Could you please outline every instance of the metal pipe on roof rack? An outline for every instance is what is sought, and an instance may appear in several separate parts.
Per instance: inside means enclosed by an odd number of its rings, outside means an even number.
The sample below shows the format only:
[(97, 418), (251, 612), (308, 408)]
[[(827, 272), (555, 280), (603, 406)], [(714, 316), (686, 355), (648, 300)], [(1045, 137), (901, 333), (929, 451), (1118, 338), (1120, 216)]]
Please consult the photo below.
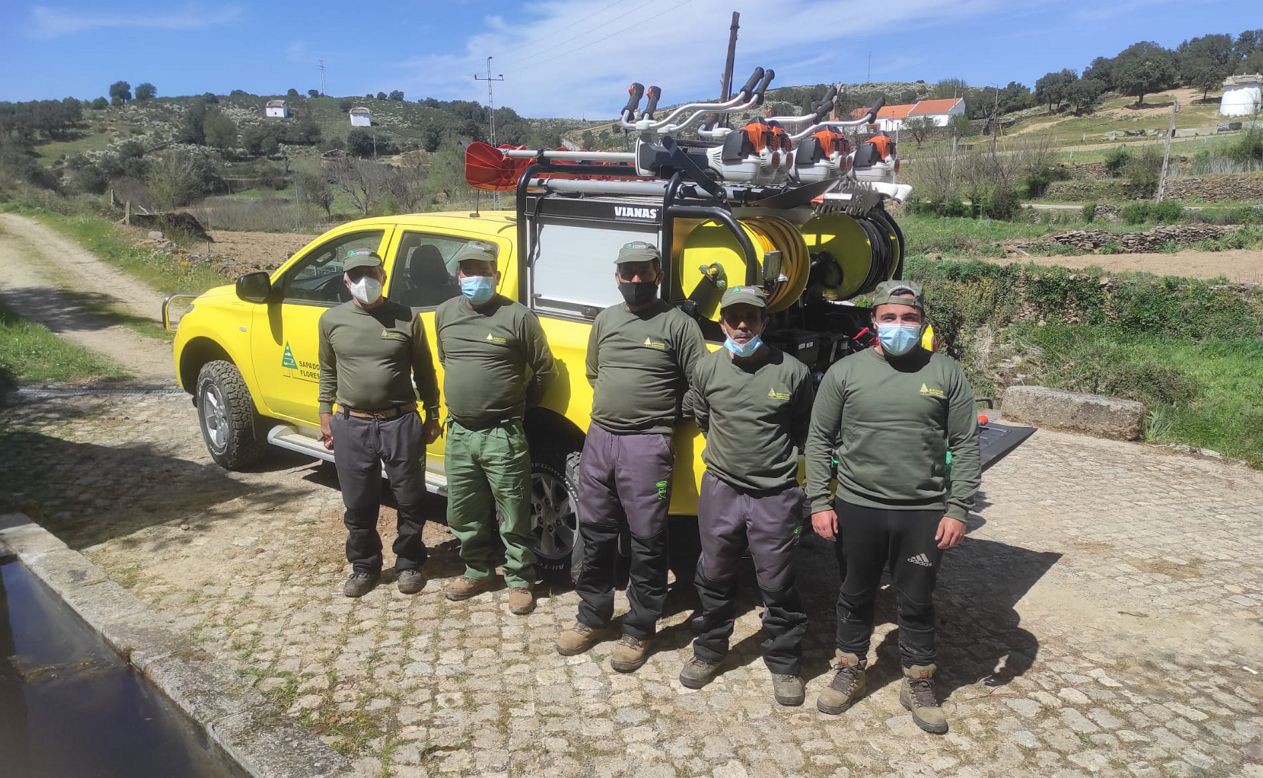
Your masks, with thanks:
[(532, 178), (529, 186), (543, 188), (550, 192), (581, 194), (615, 194), (661, 196), (665, 191), (668, 182), (662, 180), (652, 181), (609, 181), (576, 179)]
[[(766, 71), (758, 66), (735, 97), (727, 101), (711, 103), (691, 103), (680, 106), (665, 118), (658, 121), (642, 121), (632, 122), (620, 117), (620, 126), (626, 129), (646, 131), (657, 130), (672, 124), (678, 116), (688, 111), (720, 111), (743, 110), (754, 107), (761, 103), (762, 94), (755, 91), (758, 85), (765, 80)], [(763, 84), (764, 90), (767, 84)]]
[(635, 163), (635, 152), (608, 152), (572, 150), (561, 150), (499, 149), (506, 158), (554, 160), (569, 160), (598, 162), (603, 161), (630, 163)]

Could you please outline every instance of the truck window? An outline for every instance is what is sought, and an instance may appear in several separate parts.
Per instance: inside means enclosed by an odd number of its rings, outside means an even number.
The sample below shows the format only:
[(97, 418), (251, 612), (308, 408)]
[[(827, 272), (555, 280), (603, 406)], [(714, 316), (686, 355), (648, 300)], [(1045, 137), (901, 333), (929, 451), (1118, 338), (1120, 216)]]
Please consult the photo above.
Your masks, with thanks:
[(608, 224), (591, 227), (572, 224), (545, 223), (540, 225), (538, 236), (538, 256), (532, 268), (533, 293), (532, 308), (539, 312), (573, 317), (592, 318), (602, 309), (623, 301), (614, 278), (614, 259), (623, 243), (637, 239), (657, 243), (657, 231), (613, 228)]
[(405, 232), (400, 241), (393, 260), (389, 293), (390, 300), (415, 308), (433, 308), (450, 298), (460, 295), (460, 286), (455, 276), (457, 269), (454, 264), (455, 254), (470, 241), (463, 238), (415, 232)]
[(340, 236), (314, 249), (289, 269), (281, 283), (285, 302), (305, 302), (332, 305), (351, 300), (350, 295), (343, 282), (343, 259), (349, 251), (360, 248), (379, 249), (384, 231), (374, 230)]

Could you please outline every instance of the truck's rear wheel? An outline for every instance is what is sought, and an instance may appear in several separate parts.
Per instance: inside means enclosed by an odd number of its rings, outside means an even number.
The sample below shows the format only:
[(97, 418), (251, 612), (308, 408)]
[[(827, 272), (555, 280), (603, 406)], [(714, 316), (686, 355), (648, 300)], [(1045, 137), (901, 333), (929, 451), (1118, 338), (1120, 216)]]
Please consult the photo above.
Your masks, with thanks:
[(571, 569), (572, 559), (579, 547), (578, 522), (578, 470), (579, 452), (545, 444), (532, 449), (531, 484), (531, 518), (537, 569), (542, 574), (559, 574)]
[(238, 369), (230, 361), (216, 360), (203, 365), (199, 373), (196, 386), (196, 403), (201, 431), (208, 451), (215, 462), (226, 469), (237, 470), (245, 468), (258, 461), (266, 451), (266, 444), (257, 438), (254, 405), (249, 391)]

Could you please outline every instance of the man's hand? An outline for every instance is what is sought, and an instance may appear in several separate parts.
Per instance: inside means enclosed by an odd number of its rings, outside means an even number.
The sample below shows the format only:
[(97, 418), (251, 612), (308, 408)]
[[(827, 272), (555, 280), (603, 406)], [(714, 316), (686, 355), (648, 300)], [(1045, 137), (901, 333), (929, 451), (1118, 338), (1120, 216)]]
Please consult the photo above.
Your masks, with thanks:
[(334, 446), (334, 442), (331, 427), (332, 413), (322, 413), (319, 415), (320, 421), (320, 426), (323, 446), (328, 450), (333, 450)]
[(965, 522), (945, 515), (940, 522), (935, 538), (938, 543), (938, 548), (945, 550), (959, 545), (964, 539), (966, 528)]
[(424, 430), (424, 440), (427, 445), (434, 443), (441, 436), (441, 426), (437, 418), (427, 418)]
[(831, 509), (826, 509), (812, 514), (812, 525), (814, 530), (818, 535), (827, 540), (832, 541), (836, 539), (838, 527), (838, 520), (835, 511)]

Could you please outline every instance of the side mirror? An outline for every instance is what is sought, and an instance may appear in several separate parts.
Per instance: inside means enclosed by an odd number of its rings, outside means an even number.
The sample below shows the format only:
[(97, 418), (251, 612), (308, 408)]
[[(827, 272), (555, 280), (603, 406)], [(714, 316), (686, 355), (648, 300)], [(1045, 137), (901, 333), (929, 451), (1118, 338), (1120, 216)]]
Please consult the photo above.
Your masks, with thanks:
[(236, 294), (242, 300), (255, 303), (267, 303), (271, 297), (272, 291), (269, 274), (262, 270), (242, 275), (236, 280)]

